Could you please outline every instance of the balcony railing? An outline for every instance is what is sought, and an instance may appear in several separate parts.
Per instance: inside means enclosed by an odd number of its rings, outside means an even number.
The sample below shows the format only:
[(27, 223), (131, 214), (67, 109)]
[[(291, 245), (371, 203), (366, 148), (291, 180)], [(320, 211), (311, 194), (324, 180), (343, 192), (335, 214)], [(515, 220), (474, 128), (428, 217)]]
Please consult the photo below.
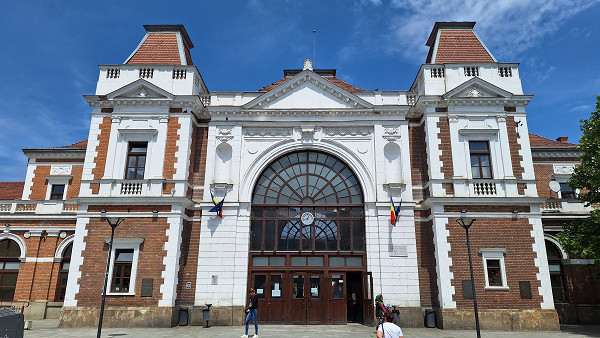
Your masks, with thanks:
[(496, 182), (492, 180), (482, 180), (478, 181), (473, 181), (472, 184), (472, 190), (473, 195), (478, 196), (498, 196), (498, 192), (496, 184), (498, 182)]
[(74, 201), (44, 200), (37, 200), (29, 201), (19, 200), (17, 201), (4, 201), (0, 202), (0, 214), (27, 214), (25, 213), (46, 214), (71, 213), (76, 213), (80, 206)]

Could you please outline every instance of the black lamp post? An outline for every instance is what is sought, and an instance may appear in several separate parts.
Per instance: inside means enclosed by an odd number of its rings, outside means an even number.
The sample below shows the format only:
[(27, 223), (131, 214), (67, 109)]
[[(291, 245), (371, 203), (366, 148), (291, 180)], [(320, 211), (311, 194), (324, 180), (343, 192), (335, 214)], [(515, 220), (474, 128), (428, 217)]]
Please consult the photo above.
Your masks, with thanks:
[[(102, 301), (100, 314), (97, 333), (97, 338), (101, 338), (101, 332), (102, 328), (103, 318), (105, 303), (107, 284), (109, 267), (111, 258), (112, 250), (114, 235), (115, 228), (123, 221), (123, 218), (113, 217), (105, 217), (106, 221), (108, 222), (111, 227), (111, 236), (109, 244), (109, 248), (106, 267), (105, 272), (105, 277), (102, 297)], [(104, 210), (102, 210), (103, 215), (104, 214)]]
[(459, 225), (464, 228), (466, 232), (466, 236), (468, 252), (469, 262), (470, 268), (471, 284), (473, 296), (474, 309), (476, 325), (477, 335), (478, 338), (481, 338), (479, 321), (475, 285), (474, 280), (473, 267), (471, 255), (470, 242), (469, 237), (469, 233), (468, 231), (471, 226), (475, 220), (474, 218), (465, 217), (466, 211), (467, 210), (463, 210), (460, 219), (456, 220)]

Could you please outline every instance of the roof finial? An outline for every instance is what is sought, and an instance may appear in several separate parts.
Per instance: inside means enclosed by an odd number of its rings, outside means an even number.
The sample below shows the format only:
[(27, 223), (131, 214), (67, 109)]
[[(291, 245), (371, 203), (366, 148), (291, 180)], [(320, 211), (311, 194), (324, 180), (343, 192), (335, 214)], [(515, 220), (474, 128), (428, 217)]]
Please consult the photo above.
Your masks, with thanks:
[(303, 70), (311, 70), (312, 72), (313, 68), (312, 61), (310, 59), (306, 59), (304, 62)]

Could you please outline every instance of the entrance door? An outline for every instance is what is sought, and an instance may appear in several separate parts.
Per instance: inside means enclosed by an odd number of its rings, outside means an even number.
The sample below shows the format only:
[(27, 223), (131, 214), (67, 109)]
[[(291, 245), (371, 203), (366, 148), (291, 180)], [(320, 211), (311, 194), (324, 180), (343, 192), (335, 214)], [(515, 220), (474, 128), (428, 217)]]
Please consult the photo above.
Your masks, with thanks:
[(284, 319), (284, 306), (283, 281), (283, 273), (257, 273), (252, 275), (253, 283), (253, 287), (259, 298), (258, 316), (259, 322), (278, 323), (283, 323)]
[(329, 319), (329, 324), (346, 324), (346, 303), (345, 296), (347, 292), (346, 289), (346, 282), (345, 273), (330, 273), (330, 283), (331, 287), (330, 292), (329, 307), (328, 311)]
[(325, 305), (323, 292), (322, 288), (323, 284), (323, 272), (313, 272), (309, 273), (301, 272), (294, 272), (290, 274), (290, 298), (288, 311), (289, 315), (289, 321), (293, 324), (324, 324)]
[(267, 303), (268, 313), (267, 317), (269, 323), (284, 323), (284, 294), (283, 281), (284, 277), (282, 273), (271, 273), (269, 276), (269, 280), (270, 290), (267, 296), (266, 303)]

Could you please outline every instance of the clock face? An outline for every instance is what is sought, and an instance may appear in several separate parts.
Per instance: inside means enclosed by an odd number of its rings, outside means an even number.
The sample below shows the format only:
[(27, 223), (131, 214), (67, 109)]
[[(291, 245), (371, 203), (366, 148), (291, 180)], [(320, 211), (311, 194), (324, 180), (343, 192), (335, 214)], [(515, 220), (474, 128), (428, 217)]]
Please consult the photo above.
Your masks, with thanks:
[(306, 212), (302, 214), (301, 219), (301, 220), (304, 225), (309, 225), (313, 223), (314, 217), (310, 212)]

